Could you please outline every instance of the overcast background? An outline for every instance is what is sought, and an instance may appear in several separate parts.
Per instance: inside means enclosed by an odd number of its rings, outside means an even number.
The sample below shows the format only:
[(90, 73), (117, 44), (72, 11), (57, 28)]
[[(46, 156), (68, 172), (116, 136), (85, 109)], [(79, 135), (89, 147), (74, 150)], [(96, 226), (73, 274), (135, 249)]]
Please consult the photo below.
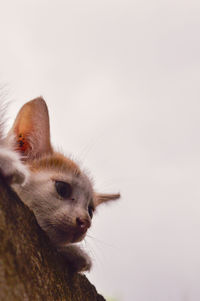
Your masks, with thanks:
[(200, 2), (193, 0), (183, 1), (128, 0), (69, 1), (65, 0), (4, 1), (0, 0), (0, 80), (6, 84), (11, 103), (9, 115), (11, 121), (23, 103), (42, 94), (49, 106), (53, 144), (82, 162), (82, 166), (89, 170), (95, 181), (97, 190), (105, 192), (121, 192), (122, 197), (120, 201), (99, 209), (98, 214), (94, 217), (93, 228), (85, 244), (93, 259), (94, 269), (87, 275), (91, 281), (104, 296), (121, 301), (189, 301), (200, 301), (200, 191), (199, 187), (200, 167), (200, 71)]

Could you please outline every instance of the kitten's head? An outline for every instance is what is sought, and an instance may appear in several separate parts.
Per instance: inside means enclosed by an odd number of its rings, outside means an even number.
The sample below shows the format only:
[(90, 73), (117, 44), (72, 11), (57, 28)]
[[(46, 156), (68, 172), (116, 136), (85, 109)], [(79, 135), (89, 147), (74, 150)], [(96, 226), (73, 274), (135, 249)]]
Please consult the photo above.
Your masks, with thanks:
[(84, 238), (88, 229), (91, 225), (93, 214), (97, 206), (102, 203), (120, 198), (120, 194), (102, 194), (96, 193), (93, 189), (92, 181), (89, 178), (79, 167), (74, 161), (66, 157), (60, 153), (54, 151), (50, 141), (50, 131), (48, 110), (45, 101), (40, 97), (25, 104), (19, 112), (13, 126), (7, 137), (14, 137), (15, 148), (22, 154), (22, 159), (29, 168), (30, 172), (30, 177), (24, 186), (13, 185), (13, 187), (24, 203), (28, 205), (33, 211), (40, 226), (48, 235), (53, 242), (58, 246), (80, 241)]

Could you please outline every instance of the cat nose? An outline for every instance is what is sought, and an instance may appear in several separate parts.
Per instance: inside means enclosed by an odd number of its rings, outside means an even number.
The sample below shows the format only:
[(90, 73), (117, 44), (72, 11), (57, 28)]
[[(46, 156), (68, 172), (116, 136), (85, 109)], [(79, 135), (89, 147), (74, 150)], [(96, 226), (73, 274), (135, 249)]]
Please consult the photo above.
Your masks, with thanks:
[(79, 217), (76, 218), (76, 223), (79, 228), (83, 233), (87, 231), (87, 230), (91, 225), (90, 221), (88, 220), (90, 219)]

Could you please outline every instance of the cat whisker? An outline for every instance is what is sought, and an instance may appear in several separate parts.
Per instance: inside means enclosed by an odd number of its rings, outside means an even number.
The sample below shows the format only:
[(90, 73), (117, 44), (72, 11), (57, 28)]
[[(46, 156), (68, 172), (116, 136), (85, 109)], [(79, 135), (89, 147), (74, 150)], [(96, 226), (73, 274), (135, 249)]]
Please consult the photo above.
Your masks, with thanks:
[(86, 238), (90, 238), (97, 243), (102, 245), (103, 244), (105, 246), (107, 246), (114, 249), (117, 249), (117, 247), (108, 243), (97, 238), (88, 234), (87, 234)]

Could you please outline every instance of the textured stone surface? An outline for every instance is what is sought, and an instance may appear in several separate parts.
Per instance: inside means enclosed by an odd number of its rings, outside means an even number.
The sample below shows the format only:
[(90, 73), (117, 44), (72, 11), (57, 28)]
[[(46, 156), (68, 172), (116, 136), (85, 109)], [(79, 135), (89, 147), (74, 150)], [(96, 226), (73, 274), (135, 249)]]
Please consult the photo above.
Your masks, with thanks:
[(49, 242), (48, 238), (38, 225), (33, 214), (8, 187), (0, 174), (0, 301), (13, 301), (24, 300), (30, 301), (45, 300), (90, 301), (105, 301), (105, 299), (97, 293), (95, 288), (87, 279), (84, 275), (72, 274), (66, 264)]

